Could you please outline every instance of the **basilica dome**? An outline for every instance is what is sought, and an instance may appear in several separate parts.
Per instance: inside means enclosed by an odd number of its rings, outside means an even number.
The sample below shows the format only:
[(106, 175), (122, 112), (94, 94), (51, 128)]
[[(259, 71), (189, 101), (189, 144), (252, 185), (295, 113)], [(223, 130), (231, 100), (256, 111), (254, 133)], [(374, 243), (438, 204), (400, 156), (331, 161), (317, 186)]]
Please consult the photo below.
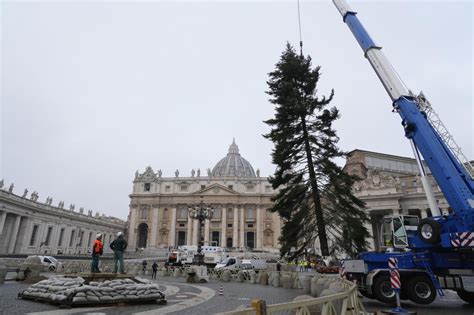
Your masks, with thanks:
[(234, 139), (232, 144), (229, 146), (229, 150), (227, 156), (222, 159), (216, 164), (212, 170), (212, 177), (238, 177), (255, 178), (256, 176), (255, 172), (251, 164), (245, 159), (240, 155), (238, 146), (236, 144)]

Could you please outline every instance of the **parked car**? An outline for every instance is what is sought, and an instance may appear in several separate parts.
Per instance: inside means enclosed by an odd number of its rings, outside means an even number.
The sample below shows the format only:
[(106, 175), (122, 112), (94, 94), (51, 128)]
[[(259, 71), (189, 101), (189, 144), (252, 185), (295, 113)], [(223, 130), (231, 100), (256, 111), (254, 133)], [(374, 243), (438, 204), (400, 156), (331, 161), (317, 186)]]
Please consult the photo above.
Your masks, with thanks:
[(39, 261), (45, 268), (45, 270), (48, 270), (53, 272), (58, 270), (62, 270), (63, 264), (55, 258), (51, 256), (31, 255), (26, 258), (26, 262), (30, 261), (39, 260)]

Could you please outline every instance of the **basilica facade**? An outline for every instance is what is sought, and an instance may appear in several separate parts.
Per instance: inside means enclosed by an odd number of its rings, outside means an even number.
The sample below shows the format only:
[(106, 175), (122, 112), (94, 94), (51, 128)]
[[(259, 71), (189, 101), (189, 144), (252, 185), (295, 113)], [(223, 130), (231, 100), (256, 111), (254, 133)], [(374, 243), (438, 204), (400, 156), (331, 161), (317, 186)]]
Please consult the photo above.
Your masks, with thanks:
[[(154, 171), (152, 167), (147, 167), (143, 173), (136, 172), (131, 195), (128, 232), (129, 250), (166, 248), (184, 245), (197, 245), (201, 236), (205, 245), (244, 249), (263, 250), (277, 250), (279, 246), (278, 241), (282, 224), (279, 215), (268, 211), (272, 204), (271, 198), (276, 194), (267, 178), (261, 177), (259, 170), (255, 171), (251, 164), (241, 156), (235, 141), (230, 145), (227, 155), (223, 158), (211, 169), (207, 169), (206, 174), (202, 174), (200, 169), (191, 171), (190, 175), (181, 177), (177, 169), (174, 177), (162, 177), (162, 170)], [(188, 216), (188, 208), (202, 206), (213, 208), (213, 218), (204, 222), (200, 236), (198, 222)]]

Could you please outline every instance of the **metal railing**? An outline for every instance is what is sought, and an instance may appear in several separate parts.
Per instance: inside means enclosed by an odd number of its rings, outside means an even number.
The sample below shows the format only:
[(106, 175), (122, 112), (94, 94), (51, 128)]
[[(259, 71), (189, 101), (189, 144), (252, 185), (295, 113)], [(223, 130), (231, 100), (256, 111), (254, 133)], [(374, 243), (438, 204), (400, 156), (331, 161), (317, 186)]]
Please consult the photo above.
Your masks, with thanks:
[[(344, 288), (346, 292), (332, 294), (325, 296), (290, 302), (267, 305), (254, 300), (252, 304), (254, 307), (222, 313), (219, 315), (233, 315), (276, 314), (287, 314), (290, 312), (297, 315), (308, 315), (314, 313), (314, 309), (319, 308), (320, 315), (351, 315), (368, 314), (358, 297), (357, 292), (357, 285), (346, 280), (337, 279)], [(336, 303), (341, 303), (340, 307)], [(264, 309), (258, 309), (263, 306)]]

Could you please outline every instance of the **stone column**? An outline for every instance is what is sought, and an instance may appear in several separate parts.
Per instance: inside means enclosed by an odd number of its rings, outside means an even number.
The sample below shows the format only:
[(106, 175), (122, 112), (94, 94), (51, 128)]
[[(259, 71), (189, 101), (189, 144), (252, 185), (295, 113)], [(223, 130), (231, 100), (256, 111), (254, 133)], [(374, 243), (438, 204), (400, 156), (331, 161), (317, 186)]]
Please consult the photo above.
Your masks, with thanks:
[[(60, 227), (58, 223), (55, 223), (53, 227), (50, 243), (51, 254), (53, 255), (56, 253), (57, 247), (58, 244), (57, 244), (60, 232)], [(82, 243), (86, 245), (85, 248), (87, 249), (89, 245), (87, 244), (87, 240), (88, 234), (86, 236), (86, 233)]]
[(193, 220), (193, 228), (192, 245), (198, 246), (198, 237), (199, 221), (197, 220)]
[(210, 228), (210, 220), (205, 220), (204, 223), (205, 227), (204, 228), (204, 245), (209, 246)]
[(190, 245), (194, 244), (191, 242), (193, 241), (192, 238), (193, 235), (192, 234), (193, 221), (189, 215), (188, 214), (187, 223), (187, 240), (186, 245)]
[(263, 235), (262, 230), (262, 210), (260, 206), (258, 205), (256, 209), (256, 247), (257, 249), (261, 249), (263, 248), (262, 243), (262, 239)]
[(244, 247), (245, 245), (245, 206), (240, 208), (240, 247)]
[(427, 210), (425, 209), (420, 209), (421, 220), (422, 219), (426, 218), (428, 217)]
[(152, 219), (151, 226), (151, 237), (150, 242), (148, 247), (152, 247), (150, 248), (155, 249), (157, 248), (157, 244), (158, 224), (158, 208), (153, 206), (151, 206), (152, 216), (151, 221)]
[(374, 236), (374, 232), (373, 227), (371, 222), (370, 221), (364, 225), (367, 229), (371, 236), (372, 237), (367, 238), (367, 241), (370, 249), (374, 250), (375, 249)]
[(170, 223), (170, 228), (168, 246), (175, 247), (176, 229), (176, 217), (177, 211), (176, 206), (173, 206), (172, 211)]
[(2, 235), (6, 219), (7, 212), (5, 211), (3, 211), (0, 216), (0, 235)]
[(21, 220), (21, 216), (19, 215), (17, 215), (15, 219), (15, 220), (12, 232), (10, 244), (9, 242), (8, 247), (8, 252), (9, 254), (13, 254), (14, 253), (15, 245), (17, 241), (18, 234)]
[[(32, 228), (33, 226), (32, 219), (27, 217), (23, 217), (23, 223), (24, 227), (23, 232), (18, 235), (18, 237), (21, 237), (20, 243), (20, 248), (17, 248), (17, 253), (28, 253), (29, 240), (30, 240)], [(20, 222), (20, 229), (22, 224)]]
[(279, 238), (281, 234), (281, 222), (280, 217), (276, 211), (274, 214), (273, 212), (274, 230), (274, 247), (276, 248), (280, 248), (279, 239)]
[[(136, 224), (136, 216), (138, 211), (138, 207), (136, 206), (131, 206), (130, 209), (130, 223), (128, 231), (128, 240), (127, 238), (128, 244), (127, 251), (135, 251), (137, 245), (136, 240), (136, 233), (135, 231), (137, 227)], [(93, 234), (93, 237), (95, 237), (95, 234)]]
[(233, 209), (234, 216), (233, 219), (233, 242), (232, 246), (234, 247), (238, 247), (239, 246), (238, 237), (238, 207), (234, 206)]
[(226, 240), (227, 218), (227, 207), (223, 207), (221, 211), (222, 211), (221, 216), (221, 242), (220, 246), (225, 248), (226, 246)]

